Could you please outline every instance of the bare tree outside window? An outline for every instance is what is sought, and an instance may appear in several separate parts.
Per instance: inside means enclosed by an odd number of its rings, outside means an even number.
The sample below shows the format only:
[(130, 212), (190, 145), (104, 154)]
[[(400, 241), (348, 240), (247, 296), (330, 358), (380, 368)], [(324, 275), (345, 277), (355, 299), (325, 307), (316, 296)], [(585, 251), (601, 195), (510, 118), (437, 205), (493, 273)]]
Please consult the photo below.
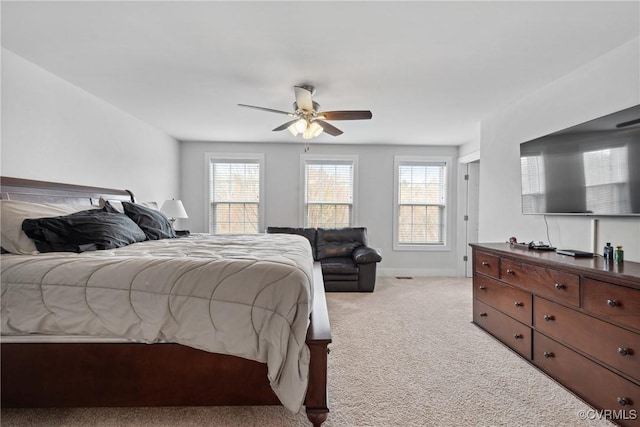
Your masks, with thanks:
[(310, 160), (305, 163), (305, 227), (336, 228), (352, 226), (353, 216), (353, 183), (354, 167), (351, 161)]

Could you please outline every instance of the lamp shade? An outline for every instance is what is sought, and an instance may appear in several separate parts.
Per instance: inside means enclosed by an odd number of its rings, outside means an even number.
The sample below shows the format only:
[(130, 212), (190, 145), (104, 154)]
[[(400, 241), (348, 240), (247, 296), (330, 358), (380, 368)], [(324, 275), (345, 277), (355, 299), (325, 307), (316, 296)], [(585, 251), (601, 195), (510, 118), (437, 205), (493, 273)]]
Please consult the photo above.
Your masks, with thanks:
[(302, 133), (307, 129), (308, 125), (307, 120), (306, 120), (302, 118), (295, 122), (295, 127), (298, 133)]
[(180, 218), (188, 218), (188, 216), (181, 200), (171, 199), (173, 200), (166, 200), (163, 204), (160, 210), (164, 213), (167, 217), (175, 219)]
[(296, 123), (294, 123), (287, 127), (289, 131), (293, 136), (297, 136), (299, 133), (296, 126)]

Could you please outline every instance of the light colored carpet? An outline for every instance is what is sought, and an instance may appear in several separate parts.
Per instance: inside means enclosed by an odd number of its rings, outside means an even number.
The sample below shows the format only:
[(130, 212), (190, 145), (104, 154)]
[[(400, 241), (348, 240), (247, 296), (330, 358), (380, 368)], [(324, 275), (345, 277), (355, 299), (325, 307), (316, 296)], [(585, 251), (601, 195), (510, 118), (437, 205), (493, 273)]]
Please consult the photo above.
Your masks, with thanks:
[[(589, 410), (586, 405), (472, 324), (471, 283), (469, 279), (434, 278), (396, 279), (379, 277), (374, 294), (327, 293), (333, 336), (329, 361), (329, 400), (331, 413), (324, 425), (328, 427), (403, 426), (610, 426), (609, 422), (581, 420), (578, 412)], [(305, 414), (293, 414), (280, 407), (181, 407), (177, 408), (3, 409), (1, 422), (3, 426), (258, 426), (310, 426)]]

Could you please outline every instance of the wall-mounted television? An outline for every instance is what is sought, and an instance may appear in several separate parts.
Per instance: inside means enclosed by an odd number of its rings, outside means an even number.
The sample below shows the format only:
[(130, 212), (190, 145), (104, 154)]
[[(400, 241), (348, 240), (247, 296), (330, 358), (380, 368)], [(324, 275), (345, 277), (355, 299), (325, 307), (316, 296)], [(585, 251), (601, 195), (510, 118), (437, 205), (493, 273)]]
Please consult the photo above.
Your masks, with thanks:
[(632, 107), (520, 144), (522, 210), (523, 214), (549, 214), (615, 216), (640, 216), (640, 105)]

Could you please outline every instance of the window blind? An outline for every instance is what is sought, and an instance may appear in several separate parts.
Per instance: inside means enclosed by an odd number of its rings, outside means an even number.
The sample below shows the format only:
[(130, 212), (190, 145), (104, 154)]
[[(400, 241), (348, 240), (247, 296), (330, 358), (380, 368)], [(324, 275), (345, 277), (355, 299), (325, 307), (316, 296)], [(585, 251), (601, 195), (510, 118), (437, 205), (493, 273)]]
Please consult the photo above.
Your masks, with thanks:
[(244, 159), (210, 159), (210, 181), (209, 185), (210, 193), (210, 232), (214, 234), (234, 234), (257, 233), (259, 228), (260, 180), (260, 164), (258, 160)]
[(305, 226), (312, 227), (338, 228), (352, 226), (354, 164), (353, 161), (331, 160), (305, 160)]
[(447, 191), (447, 167), (446, 162), (424, 162), (402, 161), (398, 166), (398, 244), (444, 244)]

